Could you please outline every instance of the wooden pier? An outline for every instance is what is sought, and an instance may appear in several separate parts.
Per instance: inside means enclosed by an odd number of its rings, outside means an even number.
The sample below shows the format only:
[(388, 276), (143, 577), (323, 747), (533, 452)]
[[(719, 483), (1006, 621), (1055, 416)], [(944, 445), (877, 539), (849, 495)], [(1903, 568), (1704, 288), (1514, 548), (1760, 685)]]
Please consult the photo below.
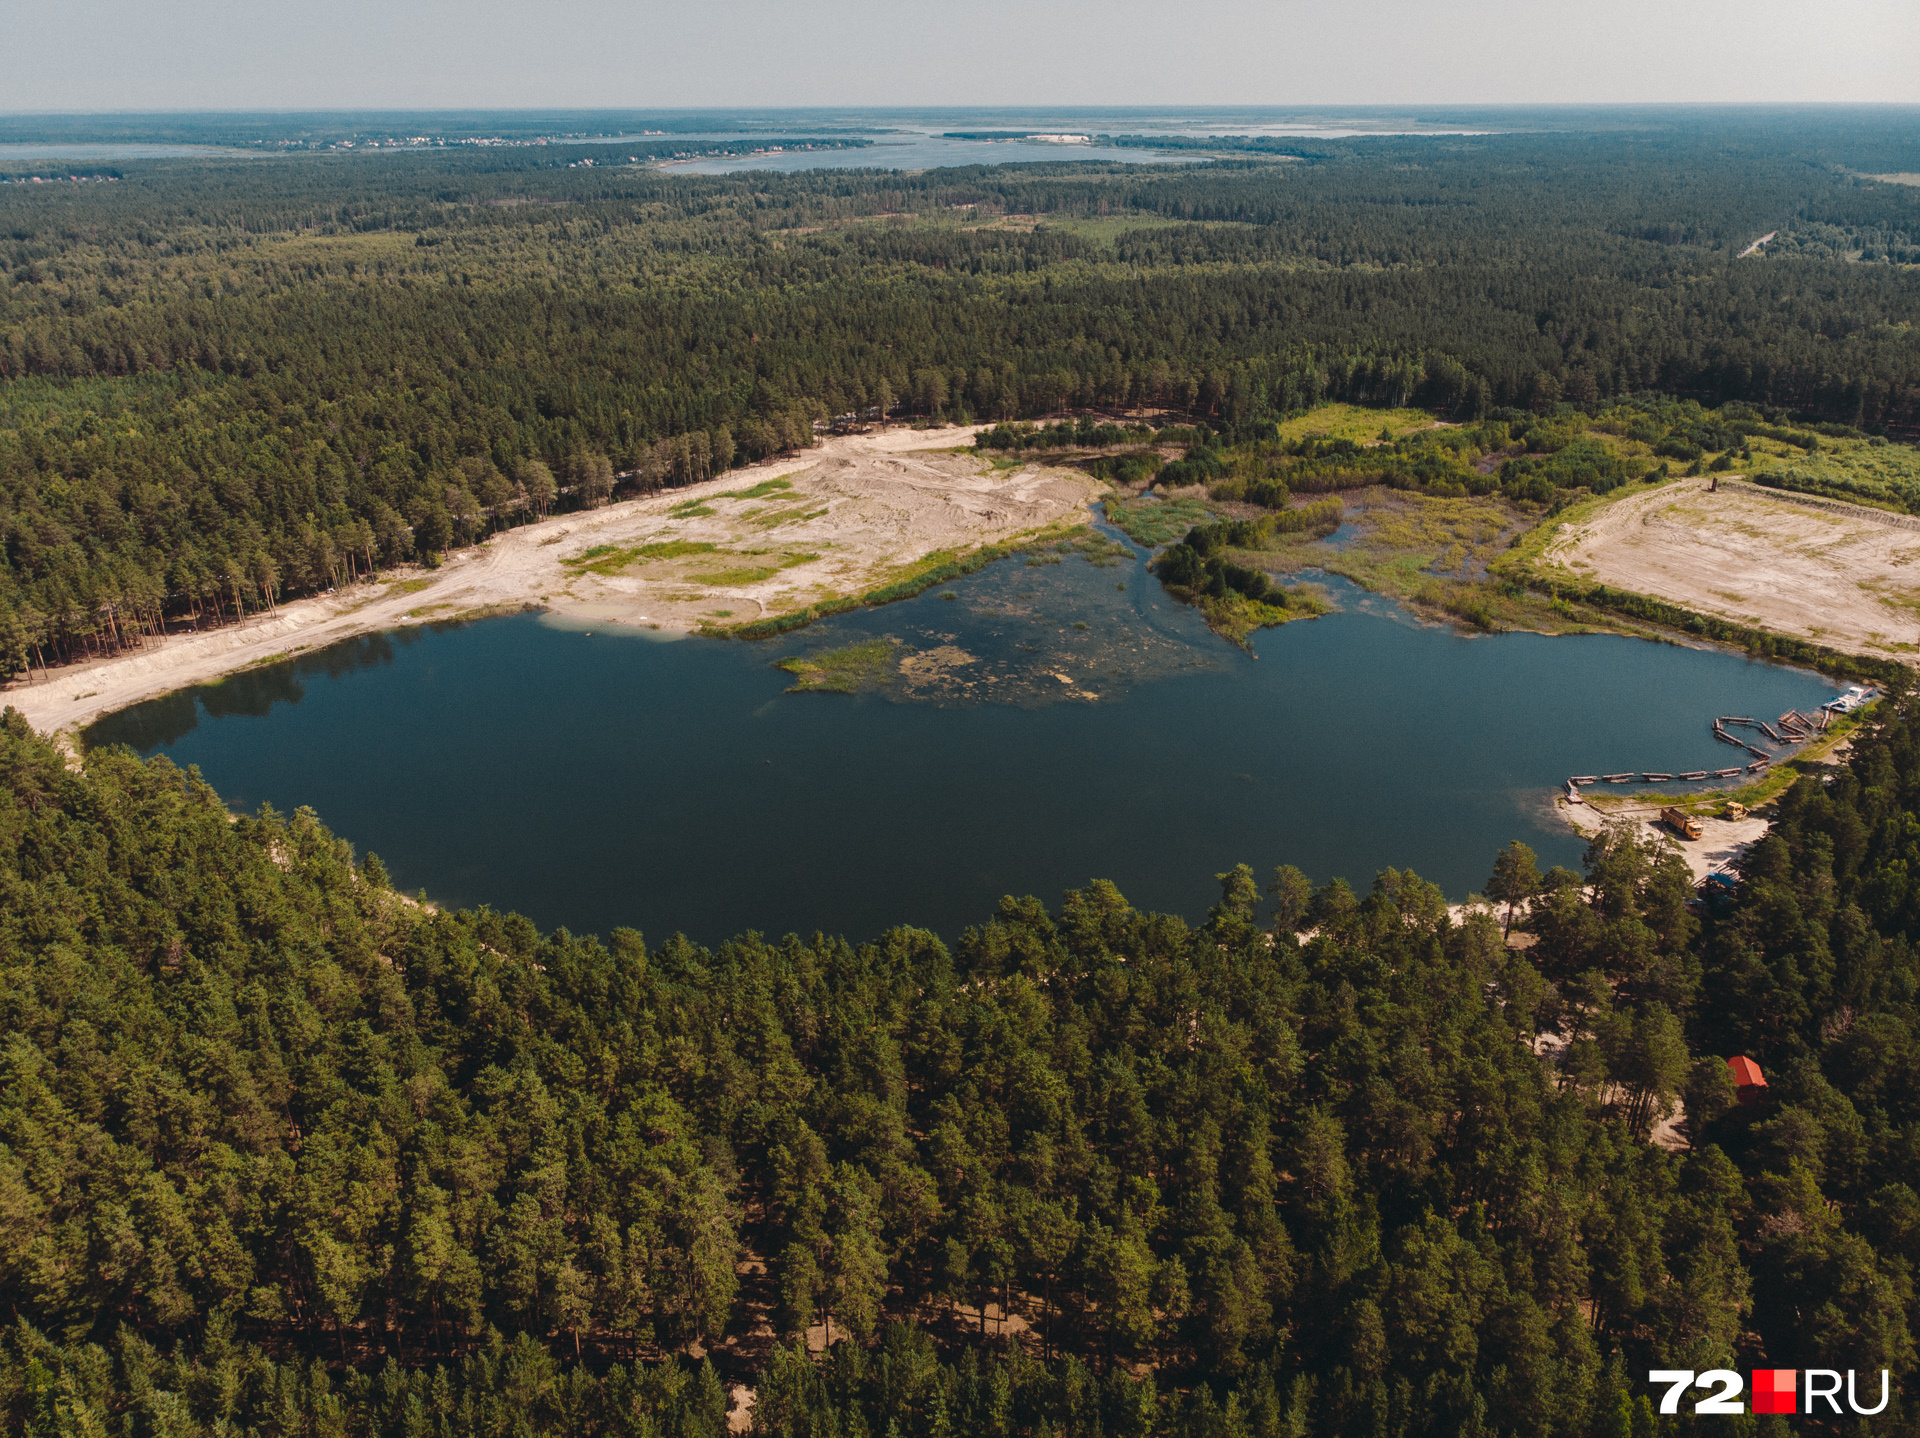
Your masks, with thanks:
[(1596, 775), (1574, 775), (1564, 782), (1570, 802), (1584, 802), (1578, 793), (1580, 786), (1603, 782), (1610, 784), (1684, 782), (1732, 779), (1767, 771), (1779, 756), (1730, 731), (1734, 727), (1755, 729), (1776, 745), (1791, 746), (1804, 743), (1827, 730), (1833, 715), (1823, 707), (1811, 715), (1789, 708), (1773, 724), (1750, 716), (1720, 715), (1713, 718), (1711, 731), (1715, 739), (1744, 750), (1749, 759), (1744, 765), (1679, 772), (1633, 771)]

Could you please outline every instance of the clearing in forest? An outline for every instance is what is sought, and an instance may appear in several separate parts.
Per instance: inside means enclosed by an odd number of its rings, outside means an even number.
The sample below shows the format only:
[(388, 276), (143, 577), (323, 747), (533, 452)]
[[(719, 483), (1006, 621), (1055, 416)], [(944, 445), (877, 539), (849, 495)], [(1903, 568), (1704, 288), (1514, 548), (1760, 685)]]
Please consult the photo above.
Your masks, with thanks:
[(1920, 522), (1883, 511), (1829, 501), (1803, 502), (1723, 476), (1716, 492), (1705, 478), (1686, 479), (1629, 494), (1561, 526), (1544, 547), (1537, 572), (1548, 578), (1557, 570), (1573, 578), (1657, 596), (1698, 612), (1853, 653), (1912, 658), (1920, 647)]

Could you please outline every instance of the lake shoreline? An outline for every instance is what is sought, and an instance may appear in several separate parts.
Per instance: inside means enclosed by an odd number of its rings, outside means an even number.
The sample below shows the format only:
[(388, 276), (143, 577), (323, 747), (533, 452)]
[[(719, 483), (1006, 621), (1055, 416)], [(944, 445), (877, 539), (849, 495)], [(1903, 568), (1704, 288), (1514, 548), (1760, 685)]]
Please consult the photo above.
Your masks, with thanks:
[(708, 480), (502, 530), (478, 545), (451, 553), (439, 567), (405, 566), (375, 581), (281, 604), (275, 610), (200, 632), (174, 633), (112, 657), (35, 673), (7, 686), (5, 697), (41, 733), (72, 732), (134, 705), (367, 634), (461, 619), (539, 610), (578, 626), (676, 635), (724, 629), (874, 592), (917, 576), (928, 564), (1087, 519), (1096, 481), (1035, 465), (1000, 474), (942, 440), (971, 441), (973, 426), (934, 432), (905, 429), (827, 440), (812, 450), (771, 459)]
[[(312, 808), (359, 847), (382, 855), (397, 885), (453, 907), (487, 901), (584, 934), (623, 925), (717, 941), (745, 929), (815, 928), (870, 937), (903, 920), (955, 937), (1007, 894), (1053, 895), (1100, 875), (1144, 909), (1200, 917), (1218, 893), (1192, 876), (1285, 863), (1362, 883), (1386, 864), (1411, 868), (1457, 900), (1482, 887), (1497, 850), (1519, 836), (1549, 864), (1577, 867), (1586, 841), (1544, 810), (1561, 776), (1659, 753), (1674, 767), (1701, 768), (1718, 749), (1683, 692), (1712, 712), (1771, 713), (1830, 697), (1817, 678), (1738, 656), (1596, 635), (1572, 645), (1518, 633), (1490, 643), (1420, 620), (1334, 580), (1343, 611), (1255, 636), (1256, 658), (1224, 642), (1150, 577), (1143, 558), (1041, 551), (882, 608), (837, 615), (776, 644), (619, 643), (534, 614), (372, 635), (110, 716), (83, 738), (197, 765), (238, 810)], [(851, 694), (785, 694), (809, 663), (833, 678), (861, 645), (882, 655), (884, 674), (844, 673)], [(793, 842), (796, 832), (839, 835), (834, 846)], [(741, 892), (741, 871), (779, 877)]]

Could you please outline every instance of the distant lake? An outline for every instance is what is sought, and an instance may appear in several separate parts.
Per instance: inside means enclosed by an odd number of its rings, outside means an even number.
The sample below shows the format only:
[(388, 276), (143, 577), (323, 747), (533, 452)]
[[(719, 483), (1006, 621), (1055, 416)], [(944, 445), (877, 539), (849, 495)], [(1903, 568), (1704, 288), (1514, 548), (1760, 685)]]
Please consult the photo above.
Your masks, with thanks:
[[(1320, 139), (1488, 133), (1416, 122), (1407, 116), (1346, 111), (1314, 113), (1263, 108), (1066, 108), (1050, 109), (930, 109), (767, 112), (780, 115), (784, 125), (752, 130), (754, 138), (844, 133), (873, 140), (872, 146), (846, 150), (799, 151), (774, 155), (717, 157), (673, 166), (679, 172), (714, 174), (754, 169), (788, 172), (813, 169), (870, 167), (911, 170), (947, 167), (1042, 162), (1188, 163), (1208, 158), (1189, 151), (1165, 151), (1098, 144), (1098, 135), (1165, 135), (1173, 139), (1247, 135)], [(948, 138), (948, 133), (986, 131), (1080, 134), (1096, 137), (1093, 144), (1069, 144), (1019, 139), (986, 141)], [(743, 138), (717, 130), (700, 138)]]
[(230, 158), (251, 155), (251, 151), (207, 145), (170, 144), (133, 142), (61, 143), (0, 142), (0, 164), (10, 161), (69, 160), (107, 161), (155, 158), (216, 157)]
[(1016, 163), (1094, 161), (1126, 163), (1190, 162), (1195, 156), (1097, 144), (1077, 144), (1015, 140), (986, 141), (950, 139), (937, 134), (890, 133), (865, 136), (874, 142), (869, 146), (843, 149), (797, 150), (774, 154), (728, 156), (673, 164), (672, 169), (679, 173), (718, 174), (749, 170), (767, 170), (785, 173), (826, 168), (872, 168), (910, 170)]
[[(713, 174), (755, 169), (789, 172), (827, 168), (920, 169), (1033, 162), (1105, 161), (1137, 164), (1194, 161), (1205, 157), (1188, 152), (1016, 140), (989, 141), (946, 138), (949, 132), (1011, 131), (1033, 133), (1191, 137), (1247, 135), (1326, 139), (1489, 134), (1483, 112), (1444, 110), (1420, 114), (1377, 108), (1200, 107), (721, 109), (690, 112), (586, 112), (548, 115), (549, 126), (521, 112), (455, 115), (370, 113), (308, 117), (324, 127), (357, 129), (357, 154), (420, 154), (423, 147), (387, 143), (400, 136), (437, 133), (442, 117), (454, 120), (455, 145), (497, 121), (498, 133), (519, 144), (543, 134), (558, 144), (619, 146), (627, 143), (740, 141), (777, 145), (795, 138), (843, 136), (874, 141), (867, 147), (717, 157), (673, 166), (676, 172)], [(229, 158), (262, 153), (221, 143), (235, 133), (225, 117), (211, 115), (163, 120), (176, 141), (0, 142), (0, 162), (117, 161), (162, 158)], [(70, 117), (49, 120), (50, 133), (85, 134)], [(584, 133), (596, 118), (613, 122), (612, 133)], [(102, 117), (114, 132), (126, 131), (126, 117)], [(205, 133), (208, 143), (179, 143), (179, 135)], [(9, 127), (16, 136), (34, 121), (19, 117)], [(240, 127), (257, 135), (257, 120)]]
[[(1364, 889), (1381, 867), (1412, 868), (1457, 899), (1485, 886), (1497, 848), (1519, 837), (1547, 863), (1577, 867), (1584, 843), (1551, 815), (1551, 791), (1571, 773), (1714, 767), (1734, 761), (1709, 733), (1713, 715), (1807, 709), (1834, 692), (1821, 678), (1723, 653), (1614, 637), (1460, 636), (1334, 580), (1343, 612), (1256, 635), (1250, 655), (1214, 637), (1134, 560), (1101, 569), (1075, 557), (1054, 565), (1007, 560), (943, 590), (760, 644), (583, 632), (530, 615), (376, 635), (136, 707), (101, 721), (87, 737), (196, 764), (235, 808), (313, 806), (335, 832), (385, 859), (398, 885), (451, 905), (488, 904), (584, 932), (631, 924), (656, 942), (677, 929), (708, 943), (745, 930), (843, 932), (859, 940), (906, 922), (953, 934), (988, 917), (1002, 894), (1035, 894), (1054, 905), (1064, 888), (1107, 877), (1137, 906), (1201, 918), (1218, 893), (1212, 875), (1244, 860), (1264, 879), (1281, 862)], [(858, 695), (789, 694), (775, 658), (884, 635), (916, 653), (914, 685)]]

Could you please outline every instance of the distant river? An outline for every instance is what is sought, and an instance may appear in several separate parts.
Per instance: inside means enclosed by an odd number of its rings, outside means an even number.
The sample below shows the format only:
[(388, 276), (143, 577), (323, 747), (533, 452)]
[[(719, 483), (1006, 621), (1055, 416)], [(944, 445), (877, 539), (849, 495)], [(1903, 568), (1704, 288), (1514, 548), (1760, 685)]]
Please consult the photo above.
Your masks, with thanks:
[[(1831, 697), (1819, 677), (1720, 653), (1612, 637), (1460, 636), (1335, 581), (1343, 612), (1256, 635), (1255, 658), (1215, 638), (1133, 561), (1102, 569), (1075, 558), (1039, 567), (1014, 559), (909, 602), (845, 616), (770, 645), (578, 632), (531, 615), (373, 636), (111, 715), (87, 736), (197, 765), (235, 808), (313, 806), (337, 833), (385, 859), (398, 885), (452, 905), (490, 904), (580, 932), (631, 924), (655, 942), (677, 929), (708, 943), (744, 930), (842, 932), (859, 939), (906, 921), (953, 936), (1010, 892), (1047, 900), (1096, 876), (1112, 879), (1136, 906), (1201, 918), (1218, 893), (1211, 875), (1244, 860), (1261, 875), (1292, 862), (1318, 881), (1344, 874), (1362, 891), (1381, 867), (1413, 868), (1457, 899), (1485, 885), (1498, 847), (1519, 837), (1550, 863), (1578, 866), (1583, 843), (1550, 815), (1550, 791), (1570, 773), (1703, 768), (1733, 761), (1708, 731), (1715, 713), (1769, 716)], [(776, 657), (888, 635), (916, 654), (913, 685), (853, 696), (788, 693)]]

